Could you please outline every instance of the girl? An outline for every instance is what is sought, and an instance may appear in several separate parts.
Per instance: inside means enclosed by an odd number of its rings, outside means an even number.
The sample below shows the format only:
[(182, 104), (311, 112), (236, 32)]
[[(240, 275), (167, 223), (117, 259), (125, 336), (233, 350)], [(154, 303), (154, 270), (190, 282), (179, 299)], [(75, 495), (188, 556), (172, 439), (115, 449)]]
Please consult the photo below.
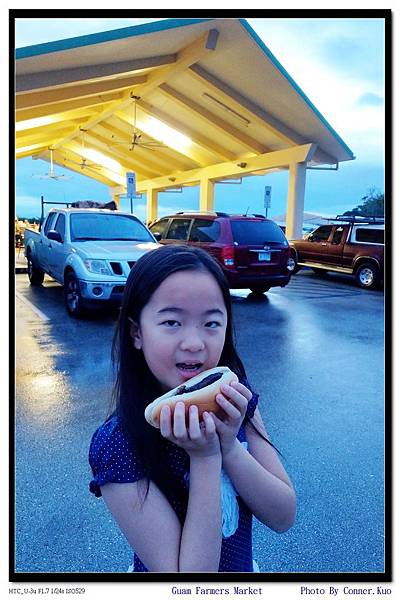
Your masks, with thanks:
[[(211, 256), (200, 249), (181, 246), (165, 246), (147, 253), (135, 264), (128, 278), (113, 345), (113, 360), (116, 367), (115, 412), (93, 435), (88, 459), (94, 473), (89, 489), (97, 496), (102, 496), (121, 530), (134, 550), (134, 571), (195, 572), (218, 571), (253, 572), (252, 547), (252, 514), (276, 532), (284, 532), (293, 524), (296, 504), (294, 490), (273, 446), (269, 441), (257, 406), (258, 396), (252, 392), (246, 378), (245, 370), (233, 344), (231, 303), (229, 288), (221, 268)], [(144, 420), (144, 408), (157, 397), (203, 371), (217, 366), (227, 366), (238, 375), (239, 383), (224, 387), (216, 399), (222, 411), (219, 418), (211, 413), (204, 413), (201, 423), (196, 406), (192, 406), (186, 423), (183, 403), (178, 403), (172, 415), (169, 407), (162, 408), (159, 431)]]

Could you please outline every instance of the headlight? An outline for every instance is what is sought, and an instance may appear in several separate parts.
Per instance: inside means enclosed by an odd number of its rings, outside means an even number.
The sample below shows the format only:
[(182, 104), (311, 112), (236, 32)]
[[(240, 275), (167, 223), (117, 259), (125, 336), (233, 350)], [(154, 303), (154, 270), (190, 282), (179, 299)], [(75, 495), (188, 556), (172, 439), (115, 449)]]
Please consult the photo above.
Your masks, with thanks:
[(109, 268), (105, 260), (91, 259), (87, 259), (83, 261), (87, 270), (92, 273), (104, 275), (113, 275)]

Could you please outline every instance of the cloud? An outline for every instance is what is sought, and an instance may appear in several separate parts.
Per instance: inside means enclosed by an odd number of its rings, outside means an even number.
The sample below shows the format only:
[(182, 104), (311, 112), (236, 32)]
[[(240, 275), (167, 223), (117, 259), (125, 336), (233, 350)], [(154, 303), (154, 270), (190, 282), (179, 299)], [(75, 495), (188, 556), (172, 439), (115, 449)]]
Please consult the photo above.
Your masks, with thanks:
[(359, 97), (356, 103), (359, 106), (379, 106), (383, 105), (384, 101), (383, 97), (379, 95), (372, 93), (366, 92), (368, 93), (365, 93)]
[(34, 26), (31, 19), (28, 18), (24, 19), (18, 18), (15, 21), (16, 43), (17, 48), (75, 37), (133, 26), (163, 19), (154, 19), (150, 18), (140, 19), (125, 18), (117, 19), (95, 19), (91, 18), (87, 19), (77, 18), (44, 18), (40, 19), (40, 27)]

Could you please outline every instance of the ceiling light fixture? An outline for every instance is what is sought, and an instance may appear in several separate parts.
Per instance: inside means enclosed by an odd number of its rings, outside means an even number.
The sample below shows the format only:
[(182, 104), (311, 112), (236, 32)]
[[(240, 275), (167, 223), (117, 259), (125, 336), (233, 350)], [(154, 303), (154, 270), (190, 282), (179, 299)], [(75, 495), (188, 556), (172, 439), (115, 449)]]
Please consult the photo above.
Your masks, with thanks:
[(210, 100), (216, 104), (221, 108), (227, 111), (238, 119), (242, 122), (247, 126), (250, 124), (250, 120), (245, 117), (231, 108), (230, 107), (211, 95), (207, 93), (203, 93), (203, 96)]
[(154, 117), (151, 116), (139, 122), (139, 128), (143, 130), (144, 132), (165, 144), (180, 151), (183, 151), (191, 146), (192, 142), (190, 138)]

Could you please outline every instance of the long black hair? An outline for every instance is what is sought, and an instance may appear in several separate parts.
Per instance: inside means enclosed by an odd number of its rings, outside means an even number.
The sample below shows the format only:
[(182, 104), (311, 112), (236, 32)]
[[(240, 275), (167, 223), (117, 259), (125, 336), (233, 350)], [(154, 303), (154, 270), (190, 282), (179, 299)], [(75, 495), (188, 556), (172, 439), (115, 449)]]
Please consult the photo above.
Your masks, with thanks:
[(150, 251), (139, 259), (130, 272), (125, 289), (119, 318), (113, 341), (112, 357), (115, 374), (115, 384), (113, 390), (114, 405), (123, 431), (133, 447), (135, 454), (146, 472), (147, 493), (150, 480), (154, 481), (167, 495), (173, 484), (163, 449), (165, 443), (159, 431), (147, 423), (144, 417), (144, 411), (147, 405), (161, 394), (158, 382), (148, 367), (142, 351), (134, 348), (130, 330), (131, 320), (139, 324), (141, 312), (157, 289), (168, 276), (179, 271), (191, 270), (207, 272), (213, 276), (221, 291), (227, 313), (227, 325), (225, 339), (219, 365), (228, 367), (242, 380), (246, 379), (245, 369), (235, 349), (229, 286), (221, 267), (208, 253), (198, 248), (176, 245), (171, 245)]

